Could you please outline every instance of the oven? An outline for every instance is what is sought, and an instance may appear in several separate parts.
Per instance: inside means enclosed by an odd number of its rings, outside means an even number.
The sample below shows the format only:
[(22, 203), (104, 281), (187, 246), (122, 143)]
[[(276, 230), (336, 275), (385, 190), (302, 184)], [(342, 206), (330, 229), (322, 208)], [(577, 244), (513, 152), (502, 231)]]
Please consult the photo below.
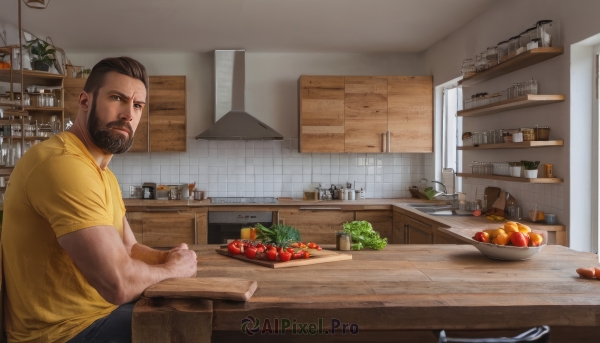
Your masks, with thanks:
[(240, 239), (240, 230), (245, 227), (251, 227), (258, 223), (262, 224), (266, 227), (270, 227), (273, 223), (273, 212), (246, 211), (208, 212), (208, 244), (226, 244), (228, 239)]

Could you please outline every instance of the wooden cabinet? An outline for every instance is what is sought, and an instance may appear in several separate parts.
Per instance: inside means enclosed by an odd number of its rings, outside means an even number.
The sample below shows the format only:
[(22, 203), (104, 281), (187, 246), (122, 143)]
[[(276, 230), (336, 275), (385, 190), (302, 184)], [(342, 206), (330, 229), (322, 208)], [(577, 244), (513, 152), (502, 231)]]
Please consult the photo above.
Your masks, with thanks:
[(383, 136), (388, 130), (388, 77), (357, 76), (351, 77), (345, 77), (344, 120), (345, 146), (344, 144), (344, 152), (368, 152), (379, 153), (383, 151)]
[(278, 211), (278, 219), (279, 223), (296, 227), (300, 232), (304, 241), (311, 242), (316, 242), (319, 244), (335, 244), (335, 232), (343, 230), (342, 225), (346, 222), (350, 222), (355, 220), (355, 211), (350, 211), (323, 209), (316, 207), (301, 209), (287, 209)]
[[(433, 84), (431, 76), (301, 76), (299, 80), (299, 152), (352, 152), (357, 153), (400, 152), (411, 152), (428, 153), (433, 152)], [(390, 138), (389, 145), (387, 141), (388, 131)]]
[(387, 238), (388, 244), (395, 243), (393, 239), (393, 210), (365, 210), (363, 211), (356, 211), (356, 221), (367, 221), (372, 224), (373, 229), (379, 233), (382, 238)]
[(182, 207), (173, 207), (155, 208), (149, 207), (143, 212), (127, 212), (127, 217), (135, 237), (138, 242), (147, 246), (156, 248), (173, 247), (181, 243), (192, 244), (207, 244), (207, 210)]
[[(186, 76), (149, 76), (149, 98), (148, 103), (145, 107), (135, 133), (135, 140), (129, 152), (137, 152), (186, 151)], [(87, 79), (74, 78), (76, 79), (65, 79), (64, 85), (65, 89), (65, 118), (70, 118), (74, 122), (79, 110), (78, 99)]]
[(410, 152), (429, 153), (433, 152), (433, 81), (431, 76), (390, 76), (388, 79), (388, 111), (387, 115), (388, 129), (391, 135), (390, 144), (390, 152)]
[(344, 76), (302, 76), (299, 81), (299, 151), (304, 152), (344, 152)]
[(463, 244), (465, 243), (444, 233), (440, 230), (440, 226), (435, 222), (417, 215), (408, 215), (394, 210), (393, 217), (393, 244)]

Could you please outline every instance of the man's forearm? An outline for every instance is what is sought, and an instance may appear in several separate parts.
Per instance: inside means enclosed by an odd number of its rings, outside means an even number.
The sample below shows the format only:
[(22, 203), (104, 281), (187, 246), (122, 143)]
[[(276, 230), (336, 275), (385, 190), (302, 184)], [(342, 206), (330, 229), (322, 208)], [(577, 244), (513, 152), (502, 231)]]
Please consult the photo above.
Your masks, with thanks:
[(131, 258), (144, 262), (150, 265), (154, 265), (161, 264), (165, 263), (169, 251), (159, 251), (138, 243), (136, 243), (132, 246), (131, 253)]

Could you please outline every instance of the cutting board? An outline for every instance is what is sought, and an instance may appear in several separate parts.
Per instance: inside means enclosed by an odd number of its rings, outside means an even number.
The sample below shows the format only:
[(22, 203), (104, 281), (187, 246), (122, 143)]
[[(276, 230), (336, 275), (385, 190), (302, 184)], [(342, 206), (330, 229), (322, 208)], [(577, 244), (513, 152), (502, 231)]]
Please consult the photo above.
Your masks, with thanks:
[(308, 249), (310, 255), (310, 259), (303, 259), (291, 260), (286, 262), (250, 259), (242, 255), (230, 255), (226, 247), (224, 248), (216, 249), (216, 252), (222, 255), (230, 257), (238, 260), (255, 264), (274, 269), (293, 267), (316, 264), (346, 260), (352, 260), (352, 254), (341, 253), (325, 250), (320, 251), (313, 249)]
[(206, 277), (199, 278), (193, 277), (191, 278), (175, 278), (167, 279), (147, 288), (144, 293), (144, 296), (149, 297), (184, 298), (197, 298), (218, 299), (242, 301), (248, 301), (254, 293), (257, 288), (257, 282), (252, 280), (221, 277)]
[(484, 193), (485, 196), (487, 196), (487, 204), (488, 208), (491, 208), (494, 203), (498, 198), (501, 192), (501, 189), (497, 187), (486, 187)]

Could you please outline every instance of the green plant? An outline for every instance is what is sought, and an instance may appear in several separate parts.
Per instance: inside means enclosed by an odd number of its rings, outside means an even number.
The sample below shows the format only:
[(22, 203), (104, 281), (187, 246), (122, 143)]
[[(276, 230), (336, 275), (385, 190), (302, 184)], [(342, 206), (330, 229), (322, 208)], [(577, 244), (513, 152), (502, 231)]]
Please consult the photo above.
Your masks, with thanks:
[(91, 69), (84, 69), (83, 72), (83, 74), (90, 74), (91, 73)]
[(520, 162), (523, 164), (525, 170), (537, 170), (538, 167), (540, 163), (540, 161), (524, 161), (524, 160)]
[(44, 63), (49, 66), (52, 66), (55, 60), (55, 56), (56, 50), (48, 43), (38, 38), (34, 39), (35, 40), (28, 41), (27, 46), (31, 54), (32, 58), (32, 62), (40, 61)]
[(518, 161), (520, 162), (509, 162), (509, 165), (512, 167), (521, 166), (523, 165), (522, 162)]

